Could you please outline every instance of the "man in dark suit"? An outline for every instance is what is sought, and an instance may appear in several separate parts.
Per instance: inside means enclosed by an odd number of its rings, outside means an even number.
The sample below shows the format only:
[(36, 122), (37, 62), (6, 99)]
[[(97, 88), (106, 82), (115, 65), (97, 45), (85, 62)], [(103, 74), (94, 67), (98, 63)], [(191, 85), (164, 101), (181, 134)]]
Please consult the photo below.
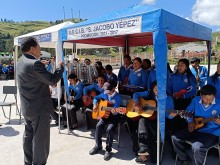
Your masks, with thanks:
[(22, 114), (23, 114), (25, 122), (25, 129), (23, 139), (24, 161), (24, 165), (45, 165), (49, 154), (50, 138), (50, 115), (53, 111), (52, 101), (49, 89), (49, 85), (55, 86), (61, 78), (64, 69), (63, 62), (60, 62), (60, 68), (56, 69), (53, 74), (47, 71), (44, 64), (39, 60), (38, 60), (41, 54), (40, 46), (34, 37), (29, 37), (22, 40), (21, 47), (22, 55), (18, 62), (16, 70), (17, 70), (17, 75), (18, 85), (20, 96)]

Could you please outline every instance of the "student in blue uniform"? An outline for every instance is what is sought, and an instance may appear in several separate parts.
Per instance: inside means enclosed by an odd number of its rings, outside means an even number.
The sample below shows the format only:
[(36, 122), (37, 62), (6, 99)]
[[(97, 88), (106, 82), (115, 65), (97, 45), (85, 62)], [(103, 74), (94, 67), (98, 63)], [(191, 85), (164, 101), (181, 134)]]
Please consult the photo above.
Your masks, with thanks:
[(141, 88), (128, 88), (129, 91), (132, 96), (133, 92), (141, 91), (142, 89), (142, 91), (147, 89), (147, 74), (145, 70), (141, 68), (142, 62), (141, 58), (137, 57), (133, 60), (133, 68), (134, 69), (130, 70), (130, 73), (128, 79), (128, 84), (133, 86), (137, 86)]
[(191, 62), (191, 66), (192, 66), (190, 70), (191, 70), (192, 74), (195, 76), (197, 84), (197, 89), (199, 89), (205, 85), (208, 77), (208, 72), (206, 67), (204, 66), (200, 66), (200, 59), (198, 58), (192, 58), (190, 64)]
[[(78, 125), (77, 117), (76, 112), (77, 111), (83, 106), (82, 98), (82, 94), (84, 86), (84, 84), (76, 77), (78, 76), (74, 74), (70, 74), (68, 77), (69, 83), (70, 81), (69, 89), (70, 93), (70, 97), (67, 104), (74, 105), (72, 109), (67, 111), (70, 113), (68, 115), (69, 119), (70, 129), (75, 129)], [(66, 108), (64, 107), (62, 107), (62, 109), (63, 119), (66, 120)], [(66, 128), (67, 126), (65, 125), (62, 127)], [(67, 107), (68, 108), (72, 107), (68, 105)]]
[(94, 98), (93, 103), (93, 111), (97, 111), (98, 109), (98, 101), (102, 99), (105, 100), (109, 101), (112, 105), (113, 108), (108, 118), (101, 118), (97, 124), (96, 126), (95, 137), (95, 147), (88, 153), (91, 155), (93, 155), (97, 153), (101, 150), (102, 150), (102, 134), (104, 130), (105, 125), (109, 124), (108, 125), (106, 131), (107, 135), (106, 144), (106, 150), (104, 156), (104, 160), (109, 160), (111, 157), (112, 146), (114, 133), (113, 129), (117, 126), (120, 120), (120, 114), (119, 114), (113, 109), (119, 107), (121, 102), (121, 98), (119, 94), (115, 90), (117, 83), (113, 82), (111, 82), (106, 88), (104, 92)]
[(89, 95), (87, 94), (91, 91), (95, 91), (94, 90), (98, 92), (98, 94), (102, 93), (104, 91), (103, 86), (105, 82), (105, 77), (103, 75), (99, 75), (97, 81), (97, 83), (94, 83), (90, 85), (83, 88), (83, 94), (84, 96)]
[[(86, 99), (86, 97), (90, 97), (90, 92), (95, 91), (97, 95), (98, 95), (104, 92), (104, 87), (105, 79), (104, 75), (98, 75), (97, 82), (98, 83), (94, 83), (88, 86), (84, 87), (83, 92), (83, 96), (84, 94), (83, 98)], [(92, 115), (91, 110), (93, 108), (93, 104), (90, 104), (92, 105), (86, 107), (85, 105), (84, 108), (86, 111), (85, 113), (86, 117), (86, 121), (87, 129), (89, 129), (95, 127), (96, 123), (96, 120), (92, 119)]]
[(127, 90), (122, 86), (128, 83), (128, 77), (130, 73), (130, 70), (133, 69), (132, 60), (131, 62), (131, 57), (129, 55), (125, 55), (123, 59), (124, 61), (124, 65), (121, 66), (119, 70), (118, 76), (119, 86), (118, 84), (119, 93), (122, 94), (126, 94)]
[(209, 84), (215, 86), (216, 90), (217, 90), (216, 97), (216, 98), (220, 100), (220, 60), (219, 63), (217, 65), (217, 69), (214, 75), (210, 76), (208, 79), (207, 84)]
[[(145, 118), (143, 117), (139, 119), (138, 128), (138, 143), (140, 148), (138, 152), (139, 157), (135, 159), (137, 163), (146, 163), (148, 155), (149, 156), (152, 163), (156, 163), (157, 147), (157, 141), (156, 143), (157, 137), (157, 123), (156, 112), (149, 118)], [(135, 92), (133, 95), (134, 103), (134, 107), (135, 111), (139, 112), (141, 108), (139, 102), (139, 98), (143, 98), (147, 100), (154, 100), (156, 103), (158, 98), (157, 82), (155, 81), (151, 84), (152, 88), (150, 90), (141, 92)], [(166, 99), (166, 104), (167, 102), (166, 109), (169, 110), (173, 110), (174, 108), (173, 100), (171, 96), (167, 96)], [(166, 118), (172, 119), (173, 118), (172, 114), (166, 113)]]
[(105, 68), (106, 72), (105, 77), (105, 81), (108, 82), (116, 82), (117, 84), (118, 79), (117, 75), (113, 73), (113, 69), (111, 65), (106, 65)]
[[(167, 88), (168, 94), (172, 96), (174, 101), (174, 109), (179, 110), (185, 110), (187, 106), (191, 103), (192, 98), (195, 96), (197, 91), (196, 86), (196, 80), (194, 76), (191, 72), (189, 66), (189, 62), (188, 60), (184, 58), (185, 59), (181, 59), (178, 61), (177, 72), (170, 75), (170, 78), (168, 82), (168, 86)], [(173, 133), (179, 130), (187, 127), (187, 125), (186, 121), (178, 116), (177, 116), (171, 121), (175, 123), (171, 124), (173, 125), (172, 131)]]
[[(206, 150), (212, 145), (218, 142), (220, 134), (220, 119), (214, 119), (211, 121), (207, 123), (202, 127), (198, 129), (195, 130), (195, 126), (193, 118), (187, 118), (188, 125), (188, 129), (183, 130), (179, 132), (178, 132), (172, 136), (172, 140), (174, 147), (179, 159), (185, 164), (189, 161), (189, 157), (185, 151), (186, 151), (184, 143), (185, 140), (192, 142), (192, 147), (194, 160), (196, 165), (202, 165), (204, 161)], [(201, 96), (197, 96), (192, 100), (191, 104), (187, 107), (187, 111), (195, 113), (194, 114), (194, 116), (198, 116), (203, 118), (207, 118), (214, 117), (218, 115), (220, 115), (220, 100), (219, 100), (215, 98), (216, 92), (216, 90), (214, 86), (208, 84), (202, 87), (200, 93)]]

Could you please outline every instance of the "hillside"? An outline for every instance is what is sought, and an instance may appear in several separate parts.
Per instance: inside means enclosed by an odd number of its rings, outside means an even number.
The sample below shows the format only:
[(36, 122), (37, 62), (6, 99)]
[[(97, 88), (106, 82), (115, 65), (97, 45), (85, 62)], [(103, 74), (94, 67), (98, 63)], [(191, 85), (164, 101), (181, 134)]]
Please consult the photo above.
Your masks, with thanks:
[[(29, 21), (19, 22), (15, 22), (11, 20), (4, 19), (1, 19), (0, 22), (0, 52), (12, 52), (13, 46), (13, 38), (17, 36), (21, 35), (38, 30), (52, 26), (63, 22), (63, 20), (56, 20), (55, 22), (39, 21)], [(84, 21), (84, 19), (73, 18), (75, 19), (71, 20), (73, 19), (67, 19), (64, 21), (72, 21), (76, 23), (79, 22)]]

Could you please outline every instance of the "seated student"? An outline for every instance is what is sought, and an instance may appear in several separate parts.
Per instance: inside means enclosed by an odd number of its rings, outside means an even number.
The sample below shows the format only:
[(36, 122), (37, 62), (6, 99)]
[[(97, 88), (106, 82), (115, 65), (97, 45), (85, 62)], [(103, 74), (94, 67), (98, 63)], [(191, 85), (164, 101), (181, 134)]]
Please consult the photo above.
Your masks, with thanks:
[(105, 68), (106, 72), (105, 77), (105, 81), (108, 82), (117, 82), (117, 79), (118, 81), (117, 75), (112, 72), (113, 70), (112, 66), (110, 65), (106, 65)]
[(83, 94), (84, 96), (88, 96), (89, 92), (89, 91), (93, 91), (94, 90), (98, 92), (99, 94), (103, 92), (104, 91), (103, 86), (105, 82), (105, 77), (103, 75), (99, 75), (97, 81), (97, 83), (94, 83), (90, 85), (83, 88)]
[[(70, 100), (68, 100), (68, 105), (67, 105), (69, 121), (70, 129), (75, 129), (78, 125), (77, 117), (76, 112), (77, 111), (83, 106), (82, 97), (82, 93), (84, 85), (77, 77), (75, 74), (70, 74), (68, 77), (68, 79), (70, 83), (69, 87), (70, 93)], [(63, 120), (66, 120), (66, 108), (64, 103), (64, 107), (62, 107)], [(66, 125), (62, 126), (65, 128), (68, 126)]]
[[(185, 110), (187, 106), (191, 103), (192, 98), (195, 96), (197, 91), (196, 86), (196, 80), (191, 71), (189, 67), (189, 62), (188, 60), (184, 58), (185, 59), (181, 59), (178, 61), (177, 72), (172, 74), (171, 74), (169, 79), (167, 88), (168, 94), (172, 96), (174, 101), (174, 109), (179, 110)], [(187, 128), (187, 124), (185, 120), (179, 116), (176, 116), (172, 121), (173, 123), (172, 133), (174, 133), (180, 130), (181, 129), (183, 129)]]
[[(192, 118), (187, 118), (188, 125), (188, 129), (182, 130), (178, 132), (172, 136), (172, 140), (174, 147), (179, 159), (180, 159), (182, 163), (187, 164), (189, 160), (189, 157), (186, 152), (184, 144), (184, 141), (188, 141), (192, 142), (192, 148), (194, 156), (193, 155), (194, 159), (196, 165), (202, 165), (204, 161), (205, 155), (206, 152), (209, 147), (218, 142), (220, 134), (220, 121), (219, 117), (218, 119), (212, 118), (214, 119), (209, 122), (208, 122), (202, 127), (198, 129), (195, 129), (196, 124), (195, 126), (194, 119)], [(192, 100), (191, 104), (187, 107), (187, 111), (192, 112), (194, 113), (194, 117), (197, 116), (204, 118), (210, 118), (215, 117), (220, 114), (220, 100), (219, 100), (215, 98), (216, 92), (216, 90), (214, 86), (210, 85), (206, 85), (201, 88), (200, 95), (202, 96), (197, 96)]]
[(151, 68), (151, 61), (148, 59), (143, 59), (142, 62), (142, 68), (147, 71), (147, 70)]
[(129, 55), (125, 55), (123, 59), (124, 63), (125, 64), (121, 66), (118, 73), (118, 79), (119, 83), (118, 88), (120, 94), (127, 94), (127, 91), (125, 87), (124, 89), (124, 85), (128, 83), (128, 77), (131, 69), (133, 69), (132, 60), (131, 62), (131, 57)]
[[(95, 154), (99, 151), (102, 150), (102, 140), (101, 140), (105, 125), (107, 125), (108, 124), (106, 132), (107, 134), (106, 146), (106, 150), (104, 156), (104, 160), (109, 160), (111, 157), (112, 146), (113, 140), (114, 131), (113, 130), (118, 124), (120, 120), (120, 116), (118, 113), (117, 114), (113, 108), (108, 118), (101, 118), (97, 124), (96, 126), (95, 137), (95, 146), (89, 153), (90, 155), (94, 155)], [(112, 107), (115, 108), (119, 107), (121, 102), (121, 98), (120, 96), (115, 90), (117, 83), (113, 82), (111, 82), (107, 87), (105, 91), (99, 95), (94, 98), (93, 103), (93, 111), (97, 111), (98, 109), (98, 101), (102, 99), (105, 100), (109, 101), (112, 105)]]
[[(138, 152), (139, 157), (134, 160), (138, 163), (146, 163), (148, 155), (149, 156), (152, 163), (156, 163), (157, 149), (157, 141), (156, 143), (157, 137), (157, 120), (156, 116), (152, 117), (157, 114), (153, 114), (151, 118), (145, 118), (143, 117), (139, 119), (138, 126), (138, 138), (137, 142), (138, 142), (140, 148)], [(136, 112), (140, 112), (141, 106), (140, 108), (139, 99), (143, 98), (147, 100), (153, 100), (157, 103), (158, 91), (157, 87), (157, 83), (158, 82), (154, 81), (151, 86), (152, 87), (150, 90), (141, 92), (136, 92), (133, 94), (134, 104), (134, 108)], [(173, 100), (171, 96), (167, 96), (166, 99), (166, 109), (169, 110), (173, 110), (174, 108)], [(166, 118), (172, 119), (175, 114), (171, 113), (170, 116), (167, 112), (166, 114)]]
[[(90, 95), (90, 92), (95, 91), (97, 95), (103, 92), (104, 91), (104, 87), (105, 79), (103, 75), (99, 75), (97, 81), (97, 83), (94, 83), (90, 85), (83, 88), (83, 101), (87, 103), (87, 105), (84, 105), (85, 110), (87, 108), (88, 108), (85, 113), (86, 117), (87, 129), (89, 129), (95, 127), (96, 123), (96, 120), (92, 119), (91, 112), (92, 106), (93, 108), (92, 100), (91, 98), (89, 99)], [(89, 105), (89, 101), (90, 99), (91, 100), (91, 104), (89, 106), (88, 103)]]
[(128, 93), (132, 96), (134, 92), (136, 92), (142, 90), (147, 89), (147, 73), (143, 68), (142, 70), (141, 64), (142, 66), (142, 62), (141, 58), (137, 57), (133, 60), (133, 68), (135, 69), (130, 70), (129, 76), (128, 79), (128, 85), (136, 86), (137, 87), (141, 87), (139, 88), (129, 88), (128, 86)]
[(220, 100), (220, 89), (219, 91), (220, 87), (220, 60), (219, 63), (217, 65), (217, 69), (215, 73), (211, 76), (208, 78), (207, 84), (209, 84), (215, 86), (216, 90), (217, 90), (216, 97), (216, 98)]

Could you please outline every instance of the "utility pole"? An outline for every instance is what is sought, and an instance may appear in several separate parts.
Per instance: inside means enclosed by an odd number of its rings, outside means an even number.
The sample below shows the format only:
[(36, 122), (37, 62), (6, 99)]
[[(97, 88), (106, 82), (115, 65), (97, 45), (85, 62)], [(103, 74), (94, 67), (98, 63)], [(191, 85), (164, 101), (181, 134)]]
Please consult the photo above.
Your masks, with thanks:
[(80, 21), (80, 11), (79, 9), (79, 14), (78, 19), (79, 17), (79, 23)]
[(73, 17), (73, 11), (71, 7), (71, 9), (72, 21), (73, 22), (74, 22)]
[(65, 22), (65, 9), (63, 5), (63, 9), (64, 19)]

